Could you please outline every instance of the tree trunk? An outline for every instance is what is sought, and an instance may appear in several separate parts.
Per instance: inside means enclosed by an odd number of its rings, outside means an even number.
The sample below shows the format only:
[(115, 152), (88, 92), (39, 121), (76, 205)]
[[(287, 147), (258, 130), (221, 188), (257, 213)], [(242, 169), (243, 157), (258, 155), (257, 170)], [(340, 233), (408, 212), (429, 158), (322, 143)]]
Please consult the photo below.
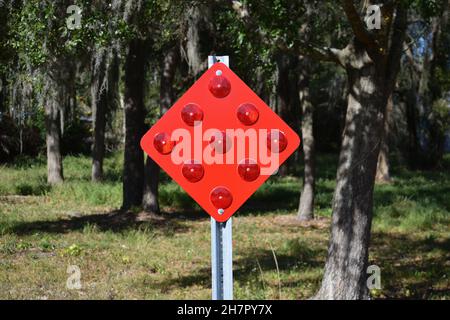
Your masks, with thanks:
[[(295, 102), (293, 99), (293, 89), (295, 89), (295, 94), (298, 98), (298, 78), (295, 80), (296, 66), (293, 60), (293, 57), (285, 53), (279, 53), (276, 58), (277, 66), (277, 81), (276, 85), (277, 101), (277, 113), (290, 127), (294, 128), (298, 127), (294, 114), (298, 109), (295, 108)], [(280, 176), (287, 176), (291, 164), (291, 160), (287, 160), (280, 168), (278, 172)], [(294, 87), (291, 85), (294, 84)]]
[(61, 150), (61, 134), (60, 111), (54, 96), (50, 95), (45, 104), (45, 113), (46, 135), (47, 159), (47, 182), (52, 185), (58, 184), (64, 182)]
[(145, 212), (160, 214), (160, 210), (158, 196), (158, 190), (160, 169), (158, 165), (148, 156), (147, 157), (145, 168), (145, 175), (143, 196), (142, 205)]
[[(369, 293), (366, 281), (371, 226), (373, 211), (373, 193), (377, 163), (384, 127), (384, 116), (388, 98), (392, 93), (398, 73), (407, 24), (407, 9), (400, 1), (396, 6), (394, 20), (391, 27), (390, 41), (384, 41), (385, 46), (381, 51), (376, 43), (370, 40), (364, 44), (355, 38), (339, 55), (338, 59), (346, 69), (348, 81), (348, 104), (338, 167), (336, 188), (334, 193), (330, 240), (327, 259), (321, 286), (316, 296), (319, 299), (369, 299)], [(348, 18), (352, 20), (352, 13), (347, 13)], [(358, 29), (353, 18), (353, 26)], [(358, 39), (365, 38), (359, 34)]]
[(0, 121), (3, 114), (4, 113), (6, 113), (7, 107), (7, 100), (8, 88), (6, 80), (6, 76), (2, 74), (0, 80)]
[[(179, 61), (179, 50), (178, 45), (173, 45), (165, 55), (161, 66), (160, 89), (160, 112), (162, 116), (172, 105), (174, 101), (173, 83), (177, 66)], [(158, 189), (160, 168), (151, 158), (147, 156), (145, 171), (144, 189), (143, 198), (143, 209), (148, 212), (159, 213), (160, 211), (158, 199)]]
[(298, 219), (303, 221), (314, 219), (314, 207), (315, 185), (315, 154), (313, 130), (313, 106), (310, 99), (309, 84), (309, 70), (306, 66), (310, 63), (310, 59), (302, 58), (302, 66), (300, 70), (299, 96), (302, 109), (301, 132), (302, 130), (302, 142), (304, 158), (304, 171), (303, 188), (301, 193), (298, 214)]
[(119, 63), (116, 48), (107, 48), (102, 52), (98, 52), (94, 57), (92, 69), (93, 78), (91, 85), (91, 93), (92, 105), (94, 124), (93, 128), (92, 167), (92, 172), (91, 177), (94, 182), (103, 180), (103, 163), (105, 155), (105, 141), (106, 127), (108, 120), (108, 115), (110, 115), (112, 110), (116, 109), (118, 97), (119, 69)]
[(390, 172), (389, 167), (390, 169), (389, 158), (389, 143), (388, 145), (390, 129), (389, 131), (390, 124), (389, 123), (391, 114), (393, 111), (393, 107), (392, 94), (388, 100), (384, 120), (384, 132), (379, 155), (378, 160), (376, 176), (376, 182), (381, 183), (387, 183), (391, 182)]
[[(92, 105), (94, 125), (93, 132), (92, 165), (92, 173), (91, 175), (92, 181), (97, 182), (103, 180), (103, 163), (105, 151), (105, 135), (106, 121), (107, 97), (107, 89), (102, 84), (104, 75), (99, 75), (93, 82), (91, 90)], [(104, 73), (104, 63), (103, 66), (98, 67), (103, 69), (100, 73)]]
[(128, 209), (134, 206), (141, 206), (143, 193), (144, 169), (144, 159), (143, 152), (140, 146), (140, 140), (144, 133), (144, 88), (146, 57), (146, 43), (138, 39), (134, 39), (130, 41), (125, 64), (125, 101), (124, 105), (125, 117), (125, 141), (124, 158), (123, 181), (123, 209)]
[(187, 16), (186, 45), (186, 56), (189, 67), (190, 74), (195, 77), (205, 68), (205, 63), (201, 56), (200, 26), (202, 19), (202, 13), (199, 6), (195, 5), (192, 5), (187, 12)]
[(337, 175), (337, 184), (333, 201), (332, 229), (325, 272), (317, 298), (324, 299), (361, 299), (369, 297), (366, 282), (366, 272), (372, 215), (373, 189), (383, 123), (383, 99), (376, 94), (381, 87), (377, 82), (375, 65), (365, 62), (363, 67), (356, 69), (348, 70), (350, 92), (348, 98), (348, 106)]

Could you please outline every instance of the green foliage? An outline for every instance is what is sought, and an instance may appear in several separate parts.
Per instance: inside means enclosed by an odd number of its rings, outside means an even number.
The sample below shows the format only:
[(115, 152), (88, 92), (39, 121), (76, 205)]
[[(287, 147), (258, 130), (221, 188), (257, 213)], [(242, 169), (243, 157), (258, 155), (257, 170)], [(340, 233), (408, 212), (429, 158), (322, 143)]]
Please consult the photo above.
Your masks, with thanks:
[(77, 35), (77, 31), (72, 32), (67, 29), (66, 20), (66, 7), (63, 1), (42, 1), (33, 0), (29, 1), (25, 1), (12, 12), (11, 21), (9, 45), (17, 52), (17, 56), (23, 65), (31, 64), (33, 66), (40, 66), (48, 62), (51, 58), (63, 55), (76, 53), (76, 49), (81, 44), (81, 40)]
[(74, 256), (78, 256), (83, 253), (83, 248), (76, 244), (73, 244), (63, 250), (62, 253), (62, 255)]
[(450, 110), (449, 101), (444, 99), (437, 99), (433, 104), (432, 109), (433, 125), (440, 134), (443, 135), (449, 130), (450, 130)]

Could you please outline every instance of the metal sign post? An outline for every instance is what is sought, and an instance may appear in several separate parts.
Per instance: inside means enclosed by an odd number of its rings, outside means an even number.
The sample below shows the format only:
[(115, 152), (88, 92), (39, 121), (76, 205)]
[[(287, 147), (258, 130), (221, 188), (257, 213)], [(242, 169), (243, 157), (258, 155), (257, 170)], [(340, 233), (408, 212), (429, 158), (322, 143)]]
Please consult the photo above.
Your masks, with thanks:
[[(231, 216), (226, 222), (218, 222), (213, 218), (211, 216), (211, 252), (212, 274), (212, 300), (233, 300), (233, 282), (232, 259), (232, 220)], [(211, 68), (212, 65), (217, 62), (222, 62), (229, 68), (229, 56), (208, 56), (208, 68)]]
[(212, 300), (233, 300), (233, 282), (232, 259), (232, 218), (230, 218), (225, 222), (222, 223), (218, 222), (213, 218), (211, 218), (211, 247), (212, 269)]

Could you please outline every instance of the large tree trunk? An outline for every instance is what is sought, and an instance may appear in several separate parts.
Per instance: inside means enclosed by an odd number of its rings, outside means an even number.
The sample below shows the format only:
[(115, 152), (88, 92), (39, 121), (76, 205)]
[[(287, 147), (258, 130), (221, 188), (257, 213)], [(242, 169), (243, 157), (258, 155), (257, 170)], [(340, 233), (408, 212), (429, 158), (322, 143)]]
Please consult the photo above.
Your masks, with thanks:
[[(173, 82), (176, 70), (179, 60), (179, 49), (178, 45), (175, 45), (171, 48), (170, 48), (164, 57), (161, 67), (160, 88), (160, 110), (161, 116), (170, 108), (174, 102)], [(158, 199), (158, 190), (160, 167), (149, 157), (147, 157), (145, 169), (144, 191), (143, 198), (143, 209), (148, 212), (159, 213), (160, 209)]]
[(61, 133), (60, 110), (55, 95), (49, 95), (45, 104), (45, 114), (46, 136), (47, 158), (47, 182), (52, 185), (62, 183), (64, 179), (63, 176), (63, 170), (61, 150)]
[(144, 159), (143, 152), (140, 146), (140, 140), (144, 132), (144, 88), (146, 57), (146, 43), (138, 39), (130, 40), (125, 65), (125, 101), (124, 105), (125, 117), (125, 141), (124, 158), (123, 181), (123, 209), (128, 209), (133, 206), (141, 206), (143, 193), (144, 169)]
[(390, 174), (389, 151), (389, 146), (390, 120), (391, 114), (393, 111), (393, 107), (392, 94), (388, 100), (388, 101), (385, 113), (384, 126), (384, 134), (381, 142), (381, 146), (379, 155), (378, 160), (376, 176), (376, 182), (381, 183), (389, 183), (391, 180)]
[(314, 218), (314, 207), (315, 185), (315, 152), (313, 130), (313, 106), (311, 102), (309, 87), (309, 68), (306, 68), (310, 62), (310, 60), (306, 58), (302, 58), (302, 66), (300, 70), (299, 96), (302, 109), (302, 117), (301, 124), (303, 153), (304, 157), (304, 171), (303, 188), (301, 193), (298, 214), (298, 220), (310, 220)]
[[(385, 47), (382, 51), (371, 39), (365, 44), (355, 39), (339, 54), (339, 60), (346, 69), (349, 89), (347, 111), (337, 175), (337, 183), (334, 195), (330, 239), (326, 264), (321, 286), (316, 296), (319, 299), (365, 299), (370, 297), (366, 281), (371, 226), (373, 211), (373, 193), (377, 163), (384, 127), (384, 116), (388, 98), (392, 93), (398, 73), (407, 23), (407, 10), (400, 2), (396, 7), (390, 42), (385, 41)], [(347, 12), (347, 16), (352, 19), (352, 13)], [(351, 2), (345, 1), (347, 8)], [(357, 29), (353, 18), (353, 26)], [(359, 34), (358, 38), (365, 38)]]
[(352, 68), (347, 68), (349, 87), (348, 105), (337, 176), (337, 184), (333, 201), (333, 212), (330, 242), (322, 285), (316, 297), (322, 299), (361, 299), (369, 297), (366, 283), (366, 271), (372, 214), (373, 194), (375, 175), (383, 125), (383, 116), (386, 103), (382, 97), (383, 87), (381, 81), (377, 76), (377, 67), (366, 54), (357, 49), (357, 56), (353, 56)]

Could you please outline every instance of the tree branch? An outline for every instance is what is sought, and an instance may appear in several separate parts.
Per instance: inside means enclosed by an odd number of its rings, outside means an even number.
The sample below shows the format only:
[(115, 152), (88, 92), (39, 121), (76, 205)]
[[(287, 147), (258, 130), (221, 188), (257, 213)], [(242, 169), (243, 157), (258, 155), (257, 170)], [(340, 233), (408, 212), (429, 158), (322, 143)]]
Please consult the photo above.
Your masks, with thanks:
[[(283, 51), (288, 51), (293, 49), (288, 47), (284, 40), (279, 38), (272, 38), (267, 35), (267, 33), (262, 30), (252, 18), (246, 6), (245, 6), (239, 1), (235, 0), (231, 0), (231, 4), (233, 9), (244, 23), (247, 29), (255, 32), (260, 42), (274, 46)], [(320, 48), (304, 41), (299, 41), (298, 44), (297, 53), (310, 57), (315, 60), (334, 62), (340, 64), (342, 64), (339, 57), (340, 50), (326, 47)]]
[(298, 49), (300, 55), (304, 55), (309, 57), (315, 60), (329, 62), (333, 62), (343, 66), (345, 64), (342, 60), (341, 50), (336, 48), (324, 47), (321, 48), (310, 44), (305, 42), (301, 42)]
[(376, 52), (379, 46), (376, 41), (372, 34), (368, 32), (363, 23), (355, 7), (352, 0), (341, 0), (341, 6), (342, 6), (353, 31), (357, 40), (362, 43), (368, 48)]
[(404, 43), (406, 37), (407, 21), (407, 10), (405, 6), (400, 2), (397, 6), (396, 14), (393, 26), (392, 38), (395, 41), (391, 41), (391, 47), (388, 54), (387, 64), (386, 69), (388, 73), (387, 76), (387, 88), (393, 88), (394, 83), (396, 78), (399, 71), (400, 65), (399, 61), (403, 53), (403, 49)]
[(403, 50), (406, 54), (406, 56), (411, 65), (416, 73), (420, 74), (423, 70), (423, 66), (415, 60), (415, 59), (410, 46), (406, 43), (404, 43), (404, 50)]

